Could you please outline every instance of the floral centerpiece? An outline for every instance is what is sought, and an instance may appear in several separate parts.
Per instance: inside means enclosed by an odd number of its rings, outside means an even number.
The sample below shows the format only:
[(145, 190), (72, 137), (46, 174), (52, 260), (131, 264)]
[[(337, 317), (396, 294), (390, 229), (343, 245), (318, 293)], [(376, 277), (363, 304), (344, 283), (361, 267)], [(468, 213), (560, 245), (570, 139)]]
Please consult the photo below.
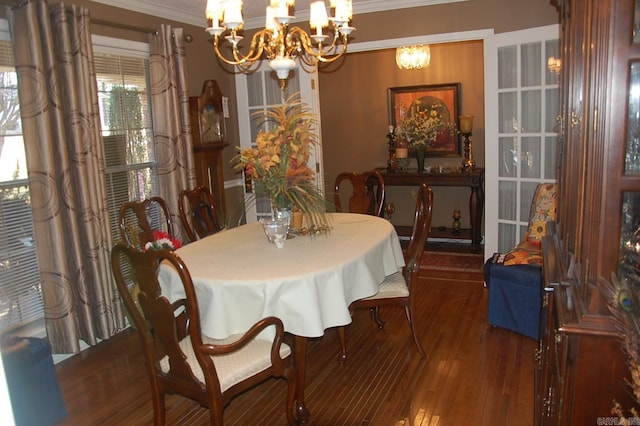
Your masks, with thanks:
[(273, 208), (299, 209), (306, 214), (311, 225), (318, 227), (325, 225), (326, 202), (316, 185), (315, 172), (307, 165), (312, 147), (318, 141), (313, 129), (316, 124), (313, 114), (299, 99), (299, 94), (294, 94), (282, 105), (271, 108), (266, 113), (263, 129), (257, 135), (255, 147), (239, 149), (239, 153), (234, 159), (236, 170), (243, 170), (257, 185), (261, 185), (269, 195)]
[(415, 100), (412, 104), (408, 111), (405, 112), (396, 132), (401, 138), (408, 142), (410, 147), (413, 147), (416, 151), (416, 157), (418, 161), (418, 171), (422, 173), (424, 166), (424, 157), (426, 148), (431, 147), (440, 132), (453, 132), (456, 127), (449, 122), (443, 120), (442, 111), (446, 106), (439, 100), (427, 106), (419, 100)]

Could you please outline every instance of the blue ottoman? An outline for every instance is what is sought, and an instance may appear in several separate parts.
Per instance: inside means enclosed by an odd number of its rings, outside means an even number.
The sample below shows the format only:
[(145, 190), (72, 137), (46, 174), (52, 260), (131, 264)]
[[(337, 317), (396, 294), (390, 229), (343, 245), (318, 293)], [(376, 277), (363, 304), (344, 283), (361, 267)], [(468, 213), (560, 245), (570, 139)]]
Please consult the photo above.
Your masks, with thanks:
[(30, 338), (15, 337), (6, 339), (2, 343), (2, 358), (16, 426), (52, 425), (66, 416), (66, 408), (59, 387), (51, 354), (51, 349), (47, 340), (38, 338)]
[(531, 265), (506, 265), (494, 262), (494, 258), (490, 258), (485, 264), (485, 281), (489, 290), (488, 305), (488, 322), (492, 325), (508, 329), (538, 340), (540, 335), (540, 326), (542, 310), (542, 271), (540, 267)]

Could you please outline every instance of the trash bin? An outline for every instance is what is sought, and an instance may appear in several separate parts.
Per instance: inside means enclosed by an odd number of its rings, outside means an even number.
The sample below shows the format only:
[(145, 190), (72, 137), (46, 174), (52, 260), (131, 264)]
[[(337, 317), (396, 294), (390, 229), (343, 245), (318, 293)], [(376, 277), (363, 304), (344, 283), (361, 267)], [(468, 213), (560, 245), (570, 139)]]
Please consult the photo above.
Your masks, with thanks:
[(51, 347), (46, 339), (27, 337), (11, 337), (3, 340), (0, 346), (7, 384), (11, 401), (16, 426), (52, 425), (66, 416), (66, 408), (59, 387), (51, 354)]

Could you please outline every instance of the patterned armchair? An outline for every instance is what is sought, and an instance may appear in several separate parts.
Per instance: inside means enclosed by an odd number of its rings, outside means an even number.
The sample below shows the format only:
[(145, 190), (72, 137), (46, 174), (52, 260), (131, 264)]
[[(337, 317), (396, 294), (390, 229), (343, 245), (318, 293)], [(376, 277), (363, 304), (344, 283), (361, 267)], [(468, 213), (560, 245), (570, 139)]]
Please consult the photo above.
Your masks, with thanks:
[(546, 235), (547, 223), (556, 219), (556, 184), (543, 183), (537, 186), (531, 205), (528, 228), (523, 241), (506, 253), (495, 253), (485, 264), (485, 283), (489, 290), (488, 307), (488, 320), (489, 324), (512, 330), (535, 339), (539, 339), (541, 313), (542, 309), (542, 270), (541, 239)]

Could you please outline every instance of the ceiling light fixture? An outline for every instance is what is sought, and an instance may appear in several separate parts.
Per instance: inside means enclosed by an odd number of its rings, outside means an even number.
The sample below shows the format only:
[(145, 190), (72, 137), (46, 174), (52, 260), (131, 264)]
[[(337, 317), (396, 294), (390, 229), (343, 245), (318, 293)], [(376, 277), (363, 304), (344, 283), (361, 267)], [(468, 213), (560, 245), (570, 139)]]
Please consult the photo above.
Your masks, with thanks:
[(430, 65), (430, 49), (429, 45), (416, 45), (414, 46), (408, 46), (398, 47), (396, 50), (396, 63), (398, 68), (412, 70), (423, 68)]
[[(332, 63), (347, 51), (348, 35), (356, 29), (348, 25), (352, 17), (352, 0), (330, 0), (330, 7), (334, 15), (329, 19), (324, 1), (315, 1), (310, 4), (310, 15), (309, 24), (314, 33), (309, 34), (301, 28), (288, 25), (294, 18), (295, 0), (270, 0), (270, 5), (266, 7), (266, 17), (265, 28), (255, 33), (251, 40), (247, 54), (240, 53), (239, 44), (243, 38), (239, 33), (243, 30), (242, 0), (207, 0), (206, 17), (210, 26), (206, 29), (212, 37), (216, 54), (224, 63), (240, 66), (243, 72), (257, 61), (267, 58), (270, 66), (276, 73), (284, 89), (290, 71), (296, 67), (296, 57), (307, 65), (314, 66), (319, 62)], [(227, 58), (220, 52), (220, 38), (230, 43), (232, 58)], [(323, 34), (325, 27), (328, 35)]]

